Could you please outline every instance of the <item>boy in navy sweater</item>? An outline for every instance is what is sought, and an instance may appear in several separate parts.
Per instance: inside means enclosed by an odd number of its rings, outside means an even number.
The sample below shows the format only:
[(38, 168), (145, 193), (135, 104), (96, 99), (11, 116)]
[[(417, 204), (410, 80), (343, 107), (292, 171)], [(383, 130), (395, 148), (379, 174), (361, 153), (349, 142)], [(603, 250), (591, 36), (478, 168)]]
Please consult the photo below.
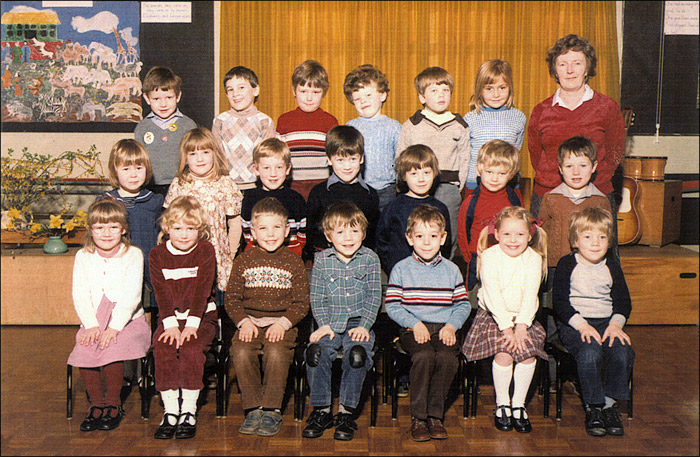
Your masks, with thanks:
[(334, 203), (341, 201), (349, 201), (356, 204), (364, 214), (368, 221), (368, 225), (363, 245), (371, 249), (375, 248), (375, 234), (379, 212), (379, 200), (376, 190), (366, 184), (360, 173), (364, 158), (364, 139), (361, 133), (353, 127), (346, 125), (339, 125), (332, 128), (326, 136), (325, 149), (332, 171), (331, 177), (311, 188), (307, 203), (307, 238), (302, 257), (307, 262), (313, 262), (315, 253), (328, 248), (330, 244), (325, 235), (321, 226), (321, 222), (328, 207)]
[(419, 205), (409, 216), (406, 233), (406, 237), (413, 248), (413, 255), (397, 263), (392, 272), (389, 280), (385, 304), (388, 315), (402, 327), (399, 338), (400, 344), (411, 355), (412, 363), (410, 371), (411, 436), (414, 441), (426, 441), (430, 439), (447, 439), (447, 432), (443, 425), (445, 401), (458, 367), (458, 348), (456, 332), (462, 327), (471, 310), (461, 272), (456, 265), (441, 255), (440, 247), (446, 242), (445, 219), (435, 207), (428, 205)]

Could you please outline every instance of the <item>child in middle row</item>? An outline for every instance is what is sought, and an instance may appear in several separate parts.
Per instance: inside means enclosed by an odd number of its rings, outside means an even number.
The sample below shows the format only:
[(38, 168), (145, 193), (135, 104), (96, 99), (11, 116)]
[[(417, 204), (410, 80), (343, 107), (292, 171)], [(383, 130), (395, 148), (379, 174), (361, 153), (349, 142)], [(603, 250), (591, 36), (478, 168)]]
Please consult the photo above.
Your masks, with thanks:
[(330, 178), (316, 185), (309, 194), (307, 205), (307, 239), (303, 254), (304, 260), (308, 262), (313, 260), (316, 253), (330, 246), (330, 240), (325, 236), (322, 227), (322, 220), (327, 209), (334, 203), (341, 201), (349, 201), (357, 205), (363, 213), (368, 222), (367, 230), (363, 245), (371, 249), (375, 248), (375, 234), (377, 221), (379, 217), (379, 209), (378, 196), (376, 190), (366, 184), (361, 174), (361, 169), (364, 162), (364, 140), (362, 135), (356, 128), (346, 125), (337, 125), (327, 133), (325, 147), (328, 161), (331, 165), (332, 171)]

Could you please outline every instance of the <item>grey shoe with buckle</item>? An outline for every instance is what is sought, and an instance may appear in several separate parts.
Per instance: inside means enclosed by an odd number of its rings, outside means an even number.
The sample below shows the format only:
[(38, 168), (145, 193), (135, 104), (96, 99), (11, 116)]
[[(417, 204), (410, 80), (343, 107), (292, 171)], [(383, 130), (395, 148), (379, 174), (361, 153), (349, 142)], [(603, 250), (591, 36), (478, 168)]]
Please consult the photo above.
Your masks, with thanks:
[(263, 409), (254, 409), (247, 414), (242, 424), (239, 429), (239, 433), (252, 435), (257, 433), (260, 426), (263, 413)]
[(282, 416), (280, 412), (276, 411), (263, 411), (259, 427), (257, 430), (257, 434), (263, 436), (272, 436), (277, 434), (280, 430), (282, 423)]

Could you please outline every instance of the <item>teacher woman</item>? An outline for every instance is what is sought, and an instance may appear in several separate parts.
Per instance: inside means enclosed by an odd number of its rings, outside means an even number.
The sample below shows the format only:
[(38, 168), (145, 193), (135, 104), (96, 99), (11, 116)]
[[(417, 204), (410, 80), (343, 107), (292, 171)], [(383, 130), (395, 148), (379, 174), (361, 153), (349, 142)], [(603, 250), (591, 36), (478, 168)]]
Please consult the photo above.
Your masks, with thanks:
[[(528, 133), (528, 144), (530, 159), (535, 171), (534, 186), (530, 209), (533, 216), (538, 217), (540, 204), (545, 193), (561, 184), (557, 158), (558, 148), (563, 141), (574, 136), (588, 137), (596, 147), (598, 165), (593, 181), (596, 187), (609, 198), (614, 217), (617, 211), (611, 179), (623, 156), (625, 136), (624, 122), (619, 105), (611, 98), (591, 89), (587, 84), (589, 78), (594, 77), (597, 60), (594, 48), (587, 39), (570, 34), (558, 40), (548, 52), (547, 60), (550, 74), (560, 86), (554, 94), (534, 107), (529, 120)], [(616, 229), (613, 242), (616, 246)]]

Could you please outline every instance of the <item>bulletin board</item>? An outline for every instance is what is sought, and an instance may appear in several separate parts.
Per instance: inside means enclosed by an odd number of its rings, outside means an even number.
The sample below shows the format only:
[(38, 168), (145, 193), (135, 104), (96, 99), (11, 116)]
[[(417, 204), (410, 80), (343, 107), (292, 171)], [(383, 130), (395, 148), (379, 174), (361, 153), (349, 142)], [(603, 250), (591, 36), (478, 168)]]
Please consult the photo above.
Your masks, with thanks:
[[(78, 109), (64, 106), (63, 111), (53, 114), (47, 111), (35, 122), (33, 118), (8, 118), (7, 104), (3, 103), (2, 132), (132, 132), (138, 121), (150, 112), (148, 105), (141, 97), (140, 86), (147, 71), (154, 66), (168, 66), (182, 78), (182, 97), (179, 104), (179, 109), (199, 125), (211, 127), (214, 110), (214, 25), (213, 2), (132, 2), (92, 2), (94, 9), (116, 10), (122, 25), (114, 26), (114, 36), (109, 38), (120, 43), (118, 52), (113, 52), (119, 61), (96, 65), (85, 60), (63, 61), (66, 49), (83, 50), (72, 40), (59, 39), (61, 45), (53, 44), (60, 52), (53, 57), (60, 56), (63, 71), (60, 76), (52, 76), (56, 85), (71, 83), (71, 88), (49, 91), (54, 86), (48, 81), (43, 81), (45, 86), (41, 90), (41, 84), (33, 84), (34, 80), (24, 79), (21, 85), (25, 92), (29, 85), (45, 100), (54, 95), (57, 99), (68, 94), (64, 99), (79, 105)], [(75, 72), (86, 68), (95, 73), (99, 70), (111, 74), (113, 79), (101, 83), (110, 89), (109, 100), (117, 108), (112, 108), (95, 100), (94, 89), (83, 79), (68, 80), (64, 70), (70, 67)], [(21, 54), (11, 48), (3, 49), (3, 71), (19, 66), (12, 59), (24, 59), (22, 66), (35, 68), (43, 63), (34, 54), (36, 39), (26, 46), (28, 52)], [(188, 17), (171, 19), (153, 14), (143, 22), (141, 16), (143, 3), (150, 3), (148, 10), (152, 11), (155, 4), (187, 6)], [(49, 2), (12, 2), (26, 5), (27, 11), (50, 10)], [(16, 102), (14, 116), (37, 116), (36, 106), (30, 110)], [(131, 35), (122, 18), (127, 16), (136, 19)], [(85, 20), (103, 23), (94, 11), (91, 16), (86, 8)], [(3, 102), (8, 101), (14, 88), (3, 88)], [(82, 59), (95, 59), (96, 49), (88, 49)], [(3, 21), (3, 45), (8, 38), (7, 23)], [(124, 116), (115, 118), (113, 109), (123, 109)], [(117, 76), (120, 84), (131, 83), (129, 88), (116, 87)], [(114, 70), (124, 71), (128, 65), (129, 74), (120, 74)], [(10, 85), (15, 75), (7, 71)], [(71, 92), (83, 89), (79, 97)], [(53, 122), (42, 121), (50, 115)], [(55, 122), (58, 115), (65, 122)], [(70, 20), (76, 29), (74, 15)], [(94, 94), (88, 100), (85, 92)], [(10, 38), (25, 39), (22, 37), (9, 35)], [(88, 103), (93, 110), (86, 113)], [(18, 72), (17, 77), (26, 77)]]

